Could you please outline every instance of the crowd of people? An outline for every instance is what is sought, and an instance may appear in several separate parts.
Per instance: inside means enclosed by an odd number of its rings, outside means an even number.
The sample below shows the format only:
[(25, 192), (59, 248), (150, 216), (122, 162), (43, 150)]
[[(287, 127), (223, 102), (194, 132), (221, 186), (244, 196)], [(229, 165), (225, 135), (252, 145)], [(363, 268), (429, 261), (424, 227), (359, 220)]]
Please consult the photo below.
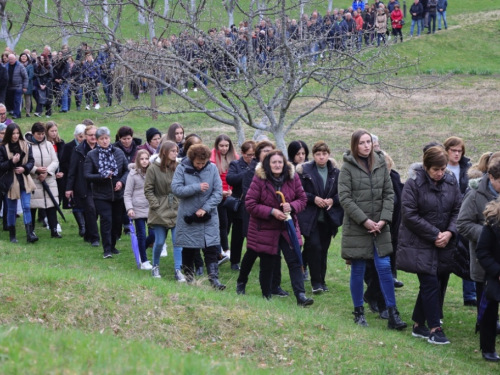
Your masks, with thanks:
[[(101, 86), (105, 99), (105, 106), (111, 106), (115, 97), (119, 104), (124, 96), (124, 89), (128, 86), (134, 99), (138, 99), (141, 93), (154, 89), (156, 96), (171, 92), (171, 88), (149, 82), (124, 67), (120, 60), (126, 59), (128, 65), (140, 65), (144, 63), (144, 52), (152, 56), (151, 67), (141, 67), (146, 73), (155, 75), (186, 94), (192, 81), (192, 90), (197, 91), (200, 84), (207, 85), (209, 77), (222, 77), (229, 80), (246, 70), (249, 63), (253, 62), (260, 73), (271, 73), (279, 68), (285, 50), (283, 40), (293, 52), (298, 64), (305, 63), (313, 65), (329, 54), (348, 49), (360, 50), (363, 46), (385, 43), (392, 37), (394, 42), (403, 41), (404, 15), (398, 0), (389, 0), (386, 5), (378, 0), (371, 4), (355, 0), (349, 8), (327, 11), (323, 16), (316, 10), (311, 15), (303, 14), (299, 20), (287, 18), (284, 25), (281, 19), (273, 20), (265, 18), (255, 25), (243, 22), (221, 30), (211, 29), (204, 35), (193, 35), (185, 31), (167, 38), (153, 38), (151, 44), (146, 40), (139, 42), (130, 40), (102, 46), (96, 50), (84, 42), (74, 51), (67, 45), (63, 45), (59, 51), (52, 50), (47, 44), (40, 53), (33, 49), (26, 49), (19, 55), (7, 47), (1, 56), (0, 67), (0, 103), (5, 103), (13, 119), (20, 118), (23, 107), (26, 116), (50, 117), (56, 108), (62, 113), (71, 111), (73, 99), (77, 109), (101, 109)], [(409, 10), (412, 21), (409, 35), (412, 36), (417, 24), (417, 37), (426, 26), (430, 33), (435, 31), (437, 18), (439, 31), (443, 19), (445, 30), (447, 26), (446, 16), (447, 0), (415, 0)], [(178, 63), (181, 59), (184, 63), (182, 70)], [(116, 59), (116, 54), (120, 54), (121, 59)]]
[[(174, 122), (164, 134), (156, 128), (147, 129), (145, 143), (135, 136), (132, 128), (123, 125), (117, 130), (114, 142), (110, 130), (85, 119), (75, 127), (74, 139), (67, 143), (60, 139), (56, 122), (35, 122), (27, 133), (6, 116), (6, 107), (0, 103), (0, 184), (4, 223), (12, 243), (17, 243), (16, 216), (20, 203), (28, 244), (39, 240), (35, 232), (36, 220), (46, 218), (51, 237), (59, 241), (62, 237), (56, 211), (61, 207), (71, 209), (78, 224), (78, 234), (93, 247), (102, 246), (104, 260), (118, 255), (117, 242), (133, 224), (137, 235), (141, 269), (150, 271), (153, 278), (160, 278), (169, 272), (160, 264), (168, 232), (172, 235), (175, 281), (191, 283), (206, 272), (211, 285), (219, 291), (226, 288), (219, 276), (219, 267), (228, 261), (231, 270), (238, 273), (235, 292), (244, 296), (254, 262), (260, 258), (259, 280), (263, 298), (290, 296), (282, 285), (281, 258), (285, 259), (293, 292), (299, 306), (309, 306), (315, 301), (306, 295), (306, 282), (310, 282), (312, 295), (328, 293), (328, 249), (342, 226), (341, 256), (351, 267), (350, 286), (355, 324), (368, 327), (364, 303), (393, 329), (400, 330), (408, 327), (398, 312), (395, 289), (405, 286), (397, 277), (397, 270), (417, 274), (419, 290), (412, 316), (412, 335), (434, 344), (450, 344), (442, 328), (445, 296), (449, 277), (453, 273), (463, 278), (464, 305), (477, 307), (477, 326), (483, 358), (490, 361), (500, 360), (495, 350), (495, 337), (498, 330), (498, 300), (491, 285), (500, 283), (500, 260), (497, 253), (500, 235), (500, 153), (485, 153), (474, 166), (465, 155), (466, 147), (462, 138), (452, 136), (442, 143), (433, 142), (424, 146), (422, 161), (410, 166), (407, 181), (403, 184), (390, 156), (380, 149), (380, 139), (363, 129), (355, 131), (341, 165), (334, 160), (327, 142), (317, 141), (310, 149), (301, 139), (291, 142), (287, 150), (278, 150), (269, 139), (245, 141), (238, 151), (228, 135), (219, 134), (211, 149), (195, 133), (186, 135), (182, 125)], [(147, 254), (152, 246), (152, 262)]]

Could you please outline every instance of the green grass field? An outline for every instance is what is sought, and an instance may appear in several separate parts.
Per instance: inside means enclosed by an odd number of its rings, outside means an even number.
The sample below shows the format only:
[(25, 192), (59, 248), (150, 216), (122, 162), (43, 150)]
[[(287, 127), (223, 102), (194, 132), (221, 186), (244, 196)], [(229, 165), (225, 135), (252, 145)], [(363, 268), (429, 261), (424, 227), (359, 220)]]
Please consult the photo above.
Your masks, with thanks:
[[(67, 211), (68, 223), (63, 223), (63, 240), (50, 239), (49, 231), (36, 226), (40, 241), (34, 245), (26, 245), (21, 220), (17, 224), (19, 245), (10, 245), (6, 231), (0, 234), (0, 374), (134, 374), (138, 373), (195, 374), (252, 374), (261, 372), (319, 374), (497, 374), (499, 365), (483, 362), (479, 349), (479, 336), (474, 334), (475, 309), (463, 306), (461, 280), (452, 276), (445, 301), (444, 329), (452, 344), (437, 348), (411, 336), (411, 329), (392, 333), (375, 314), (367, 313), (369, 328), (356, 327), (352, 321), (352, 304), (349, 291), (349, 270), (340, 257), (340, 235), (333, 241), (330, 251), (327, 283), (331, 291), (315, 298), (315, 304), (309, 309), (298, 308), (293, 298), (265, 300), (260, 297), (257, 263), (251, 275), (246, 296), (237, 296), (235, 292), (237, 274), (226, 265), (221, 267), (221, 280), (229, 286), (223, 293), (212, 290), (206, 278), (201, 278), (193, 287), (174, 282), (172, 254), (161, 260), (162, 280), (153, 280), (147, 271), (136, 270), (129, 237), (124, 236), (117, 246), (123, 253), (110, 260), (103, 260), (101, 250), (92, 248), (77, 237), (77, 228), (71, 214)], [(457, 134), (465, 139), (468, 155), (475, 162), (483, 152), (500, 150), (499, 110), (497, 105), (500, 80), (498, 33), (500, 29), (498, 18), (499, 3), (492, 0), (454, 0), (448, 10), (449, 29), (434, 35), (416, 38), (395, 47), (402, 56), (423, 57), (419, 70), (424, 76), (415, 75), (416, 80), (434, 80), (438, 85), (427, 90), (417, 91), (410, 97), (387, 97), (361, 87), (354, 92), (355, 98), (375, 103), (361, 110), (346, 110), (333, 107), (322, 108), (297, 125), (287, 136), (287, 141), (303, 138), (309, 145), (321, 138), (330, 144), (333, 157), (340, 161), (354, 129), (363, 127), (381, 137), (382, 148), (390, 153), (403, 177), (411, 162), (420, 160), (422, 144)], [(104, 115), (109, 110), (57, 113), (51, 118), (58, 123), (61, 135), (67, 141), (71, 141), (74, 126), (86, 117), (114, 132), (122, 125), (132, 126), (142, 138), (147, 128), (154, 126), (164, 132), (173, 121), (181, 122), (188, 132), (198, 132), (209, 146), (222, 131), (235, 137), (233, 129), (196, 114), (163, 116), (154, 122), (147, 112), (135, 111), (123, 118)], [(419, 283), (414, 275), (401, 273), (398, 277), (406, 285), (396, 293), (402, 317), (409, 325)], [(44, 42), (31, 29), (19, 45)], [(177, 105), (175, 98), (164, 96), (160, 104), (166, 108)], [(35, 120), (23, 118), (18, 121), (24, 131), (28, 131)], [(291, 290), (288, 274), (283, 266), (283, 288)], [(129, 33), (139, 35), (143, 32), (131, 21)], [(295, 112), (311, 104), (305, 100), (296, 103)], [(348, 2), (340, 1), (333, 6), (346, 6)], [(148, 96), (139, 101), (148, 104)]]

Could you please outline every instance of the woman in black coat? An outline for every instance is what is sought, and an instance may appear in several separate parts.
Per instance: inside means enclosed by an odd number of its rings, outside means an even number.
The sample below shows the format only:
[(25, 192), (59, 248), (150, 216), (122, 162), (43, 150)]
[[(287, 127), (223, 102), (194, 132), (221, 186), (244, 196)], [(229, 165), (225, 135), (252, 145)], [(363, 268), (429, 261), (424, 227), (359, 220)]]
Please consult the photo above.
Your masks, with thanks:
[(230, 223), (232, 223), (231, 230), (231, 246), (230, 244), (231, 254), (230, 260), (231, 262), (231, 270), (240, 270), (239, 264), (241, 260), (241, 255), (244, 241), (243, 228), (244, 195), (243, 192), (243, 179), (245, 175), (252, 167), (252, 162), (254, 158), (256, 145), (254, 141), (245, 141), (241, 146), (241, 158), (230, 163), (226, 178), (227, 183), (232, 187), (232, 196), (241, 202), (237, 213), (227, 209)]
[[(500, 276), (500, 201), (498, 198), (494, 201), (488, 203), (484, 212), (485, 222), (480, 235), (476, 250), (476, 256), (479, 263), (485, 270), (485, 284), (490, 283), (494, 280), (498, 283)], [(480, 340), (480, 347), (484, 360), (498, 362), (500, 359), (495, 349), (495, 345), (497, 329), (498, 309), (499, 306), (498, 301), (488, 300), (485, 294), (482, 294), (481, 309), (486, 302), (486, 306), (482, 317), (479, 322)], [(500, 179), (495, 179), (492, 185), (495, 184), (494, 189), (500, 191)]]
[(304, 249), (308, 259), (313, 294), (320, 294), (328, 291), (325, 279), (327, 267), (327, 256), (332, 237), (337, 234), (339, 225), (341, 226), (344, 213), (338, 198), (338, 181), (339, 171), (336, 161), (330, 158), (330, 149), (325, 142), (319, 141), (312, 147), (313, 161), (297, 165), (297, 171), (307, 197), (306, 209), (298, 214), (298, 218), (301, 231), (305, 238)]
[[(415, 305), (412, 319), (414, 319), (413, 336), (427, 339), (429, 343), (438, 344), (448, 344), (449, 342), (441, 328), (440, 318), (444, 299), (446, 281), (451, 270), (452, 256), (456, 248), (456, 240), (457, 232), (456, 223), (461, 204), (461, 193), (454, 175), (445, 169), (448, 163), (448, 155), (442, 146), (434, 146), (425, 151), (423, 159), (423, 166), (416, 167), (404, 186), (402, 196), (402, 217), (398, 240), (397, 269), (417, 274), (420, 284), (420, 290)], [(424, 325), (426, 320), (429, 328)]]
[(104, 252), (103, 259), (111, 258), (113, 254), (117, 254), (121, 253), (115, 247), (121, 231), (121, 225), (124, 207), (124, 188), (128, 174), (128, 163), (122, 151), (116, 147), (110, 144), (110, 133), (108, 128), (104, 127), (99, 127), (96, 132), (97, 144), (96, 148), (88, 153), (84, 165), (84, 175), (87, 181), (91, 183), (92, 194), (100, 220), (100, 230)]

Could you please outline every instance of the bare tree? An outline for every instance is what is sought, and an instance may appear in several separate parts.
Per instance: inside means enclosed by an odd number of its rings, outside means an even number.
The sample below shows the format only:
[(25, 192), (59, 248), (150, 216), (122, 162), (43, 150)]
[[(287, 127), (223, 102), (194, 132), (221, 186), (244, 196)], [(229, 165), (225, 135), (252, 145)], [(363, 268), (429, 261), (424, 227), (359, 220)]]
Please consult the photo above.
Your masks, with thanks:
[(101, 0), (102, 2), (102, 3), (103, 23), (105, 27), (109, 27), (109, 16), (108, 1), (106, 0)]
[(168, 13), (170, 9), (169, 4), (169, 0), (164, 0), (164, 5), (163, 16), (164, 18), (167, 17)]
[(226, 10), (228, 17), (228, 26), (230, 26), (234, 24), (234, 12), (236, 5), (237, 0), (223, 0), (223, 4)]
[(89, 7), (89, 0), (81, 0), (81, 2), (83, 6), (84, 12), (83, 29), (83, 33), (86, 33), (89, 25), (90, 8)]
[[(156, 45), (137, 40), (125, 40), (117, 27), (112, 29), (99, 20), (97, 4), (91, 11), (91, 20), (85, 38), (97, 45), (106, 43), (113, 66), (113, 85), (120, 101), (127, 94), (127, 87), (135, 100), (140, 97), (140, 91), (147, 91), (152, 100), (149, 106), (133, 100), (122, 100), (120, 106), (110, 110), (109, 114), (124, 115), (129, 111), (149, 111), (153, 115), (173, 115), (185, 113), (198, 113), (235, 129), (240, 143), (245, 139), (245, 128), (273, 134), (279, 148), (286, 149), (285, 136), (296, 125), (305, 121), (308, 115), (325, 105), (334, 105), (355, 109), (372, 103), (357, 101), (352, 93), (356, 87), (374, 86), (381, 94), (410, 93), (419, 87), (393, 80), (399, 71), (410, 64), (404, 61), (388, 46), (360, 48), (357, 32), (330, 33), (332, 25), (326, 25), (326, 31), (315, 33), (310, 29), (301, 36), (296, 25), (291, 23), (288, 14), (298, 13), (300, 4), (292, 0), (279, 0), (262, 7), (262, 0), (253, 0), (244, 8), (237, 3), (238, 15), (249, 23), (249, 28), (240, 30), (235, 41), (235, 35), (209, 32), (212, 26), (221, 26), (221, 15), (212, 15), (205, 10), (206, 3), (201, 0), (194, 11), (186, 0), (172, 1), (170, 13), (164, 16), (160, 6), (155, 8), (156, 1), (145, 1), (143, 8), (138, 0), (124, 0), (109, 5), (111, 13), (117, 14), (116, 4), (142, 9), (148, 22), (156, 26), (164, 44)], [(277, 22), (255, 33), (253, 26), (258, 25), (261, 15)], [(205, 9), (203, 27), (199, 26), (199, 16)], [(172, 33), (171, 29), (182, 30), (177, 36)], [(74, 30), (78, 29), (80, 23), (75, 23)], [(321, 45), (319, 50), (310, 46)]]
[(333, 8), (333, 0), (328, 0), (328, 12), (332, 12)]
[(62, 44), (68, 44), (69, 42), (69, 38), (70, 36), (66, 27), (65, 28), (65, 23), (63, 19), (63, 11), (62, 7), (61, 0), (54, 0), (55, 6), (56, 4), (57, 13), (57, 17), (60, 25), (61, 31), (61, 36)]
[(146, 21), (144, 16), (144, 12), (143, 10), (145, 6), (144, 1), (145, 0), (139, 0), (138, 15), (138, 22), (141, 24), (145, 24)]
[[(31, 14), (32, 10), (33, 0), (25, 0), (22, 5), (25, 5), (25, 8), (23, 8), (24, 18), (22, 22), (14, 18), (16, 16), (20, 18), (23, 16), (19, 15), (15, 15), (9, 14), (6, 10), (8, 0), (0, 0), (0, 40), (5, 40), (8, 47), (14, 50), (16, 46), (27, 27)], [(20, 24), (19, 28), (16, 32), (13, 28), (14, 24)]]

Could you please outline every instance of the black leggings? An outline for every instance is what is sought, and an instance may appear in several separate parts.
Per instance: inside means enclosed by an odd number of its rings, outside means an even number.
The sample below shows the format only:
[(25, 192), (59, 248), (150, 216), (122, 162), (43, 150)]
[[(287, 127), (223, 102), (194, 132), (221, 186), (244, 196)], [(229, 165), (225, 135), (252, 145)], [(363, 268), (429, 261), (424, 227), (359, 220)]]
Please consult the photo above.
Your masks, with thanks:
[[(46, 208), (45, 210), (49, 227), (51, 231), (51, 232), (57, 229), (57, 216), (56, 207)], [(33, 229), (35, 226), (35, 221), (36, 223), (35, 217), (37, 209), (31, 209), (31, 213)]]

